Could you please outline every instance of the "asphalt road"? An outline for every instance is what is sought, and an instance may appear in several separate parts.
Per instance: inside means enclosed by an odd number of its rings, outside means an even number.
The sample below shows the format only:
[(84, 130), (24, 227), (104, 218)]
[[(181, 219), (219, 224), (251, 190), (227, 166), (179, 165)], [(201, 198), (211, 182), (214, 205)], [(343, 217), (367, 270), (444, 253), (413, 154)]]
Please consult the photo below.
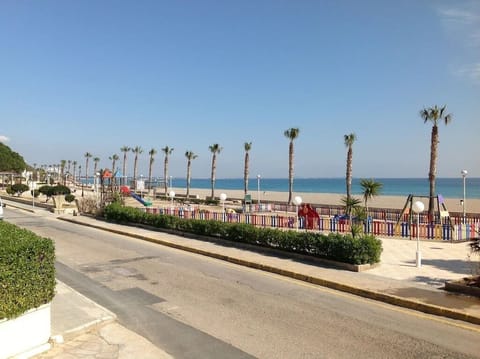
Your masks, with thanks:
[(160, 246), (155, 244), (59, 221), (50, 217), (34, 215), (6, 207), (6, 220), (55, 240), (57, 260), (57, 278), (116, 313), (121, 324), (145, 337), (177, 358), (357, 358), (480, 358), (478, 341), (480, 327), (468, 324), (431, 316), (342, 293), (305, 283)]

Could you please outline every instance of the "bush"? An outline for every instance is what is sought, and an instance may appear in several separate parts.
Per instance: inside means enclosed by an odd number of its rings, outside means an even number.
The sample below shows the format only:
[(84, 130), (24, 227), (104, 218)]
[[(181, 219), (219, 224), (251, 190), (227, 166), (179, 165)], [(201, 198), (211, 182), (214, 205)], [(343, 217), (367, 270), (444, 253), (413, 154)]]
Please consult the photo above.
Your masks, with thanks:
[(49, 302), (53, 299), (55, 287), (54, 246), (53, 241), (38, 236), (32, 232), (2, 221), (0, 227), (0, 318), (13, 318), (29, 310)]
[(75, 196), (71, 194), (66, 194), (65, 197), (64, 196), (66, 202), (70, 203), (74, 201), (75, 200)]
[(6, 190), (7, 194), (12, 195), (15, 193), (14, 190), (13, 190), (11, 185), (10, 185), (6, 187)]
[(36, 190), (30, 190), (30, 194), (34, 196), (36, 199), (40, 194), (39, 190), (35, 189)]
[(285, 231), (276, 229), (255, 227), (253, 225), (237, 223), (227, 223), (210, 220), (203, 220), (185, 219), (167, 215), (146, 213), (131, 207), (122, 207), (118, 202), (105, 207), (104, 213), (105, 219), (121, 223), (136, 223), (164, 229), (170, 229), (200, 235), (217, 237), (232, 241), (274, 248), (286, 251), (309, 255), (351, 264), (379, 263), (382, 250), (382, 242), (373, 236), (364, 234), (354, 237), (337, 233), (333, 233), (326, 235), (320, 233), (310, 232)]
[(11, 186), (11, 190), (16, 194), (19, 196), (24, 192), (28, 191), (30, 186), (23, 184), (19, 183), (21, 184), (14, 184)]

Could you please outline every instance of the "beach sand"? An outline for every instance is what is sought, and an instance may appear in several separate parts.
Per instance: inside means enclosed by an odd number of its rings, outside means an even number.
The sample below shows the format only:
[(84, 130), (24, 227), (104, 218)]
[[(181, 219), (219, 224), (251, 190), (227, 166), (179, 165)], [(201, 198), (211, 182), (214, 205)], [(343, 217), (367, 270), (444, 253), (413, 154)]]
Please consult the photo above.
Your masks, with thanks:
[[(309, 203), (313, 205), (342, 205), (341, 198), (345, 196), (344, 194), (294, 192), (293, 196), (301, 196), (303, 203)], [(398, 196), (378, 196), (367, 202), (370, 208), (387, 208), (402, 209), (408, 197)], [(260, 191), (260, 200), (262, 203), (277, 202), (286, 202), (288, 198), (288, 192)], [(221, 193), (227, 194), (227, 201), (236, 200), (240, 200), (244, 198), (244, 194), (243, 190), (236, 190), (215, 188), (215, 196), (219, 197)], [(460, 203), (460, 199), (450, 198), (446, 198), (445, 203), (448, 211), (452, 213), (462, 213), (462, 207)], [(480, 213), (480, 199), (470, 199), (466, 198), (466, 213)], [(211, 189), (206, 189), (190, 188), (190, 195), (198, 195), (201, 199), (211, 195)], [(186, 193), (185, 188), (174, 188), (175, 193), (183, 195)], [(414, 201), (421, 200), (427, 209), (428, 205), (428, 198), (414, 198)], [(257, 191), (251, 191), (252, 200), (257, 200)], [(361, 195), (355, 195), (356, 198), (362, 199)]]

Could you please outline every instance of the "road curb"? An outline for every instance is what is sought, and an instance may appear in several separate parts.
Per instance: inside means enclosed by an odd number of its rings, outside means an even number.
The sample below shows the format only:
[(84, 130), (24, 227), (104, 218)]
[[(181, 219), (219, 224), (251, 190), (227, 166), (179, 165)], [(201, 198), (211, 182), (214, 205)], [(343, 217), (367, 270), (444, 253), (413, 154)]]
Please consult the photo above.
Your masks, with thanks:
[(404, 298), (397, 296), (357, 287), (299, 273), (272, 266), (262, 264), (258, 263), (190, 247), (166, 241), (124, 231), (84, 222), (69, 218), (57, 217), (61, 220), (85, 226), (135, 238), (177, 249), (213, 258), (222, 260), (239, 265), (272, 273), (321, 286), (389, 304), (430, 314), (480, 325), (480, 317), (473, 316), (469, 314), (444, 307)]

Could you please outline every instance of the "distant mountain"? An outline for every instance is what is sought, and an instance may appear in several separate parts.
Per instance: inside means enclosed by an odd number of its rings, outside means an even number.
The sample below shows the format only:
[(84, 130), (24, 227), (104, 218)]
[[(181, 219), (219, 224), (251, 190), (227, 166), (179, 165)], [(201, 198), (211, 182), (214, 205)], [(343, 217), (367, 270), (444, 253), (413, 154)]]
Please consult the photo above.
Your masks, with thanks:
[(25, 162), (22, 156), (15, 152), (10, 149), (6, 144), (0, 143), (0, 172), (6, 171), (20, 173), (29, 167)]

